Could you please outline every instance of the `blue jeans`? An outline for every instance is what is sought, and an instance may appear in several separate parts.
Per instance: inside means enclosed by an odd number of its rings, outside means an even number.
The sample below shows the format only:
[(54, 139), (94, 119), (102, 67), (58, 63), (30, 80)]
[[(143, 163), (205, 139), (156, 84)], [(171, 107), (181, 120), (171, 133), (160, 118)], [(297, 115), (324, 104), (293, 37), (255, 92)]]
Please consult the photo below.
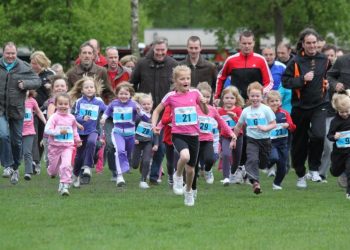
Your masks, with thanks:
[(165, 146), (163, 142), (163, 130), (162, 130), (159, 136), (159, 145), (158, 150), (154, 153), (153, 158), (152, 165), (151, 163), (150, 180), (152, 182), (157, 182), (159, 175), (160, 168), (165, 154)]
[(8, 167), (12, 166), (15, 170), (19, 167), (22, 157), (22, 138), (23, 120), (7, 119), (3, 114), (0, 118), (0, 133), (1, 147), (0, 158), (2, 163), (4, 167)]

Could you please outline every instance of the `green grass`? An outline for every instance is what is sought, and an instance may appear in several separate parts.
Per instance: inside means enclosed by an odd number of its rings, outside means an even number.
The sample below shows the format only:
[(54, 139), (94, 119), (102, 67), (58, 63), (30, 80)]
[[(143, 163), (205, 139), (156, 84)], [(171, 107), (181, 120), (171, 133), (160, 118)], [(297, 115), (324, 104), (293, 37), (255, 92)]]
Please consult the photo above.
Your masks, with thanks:
[(57, 193), (58, 179), (50, 179), (44, 172), (39, 176), (34, 176), (31, 181), (24, 181), (22, 172), (20, 182), (16, 185), (11, 185), (8, 179), (0, 178), (0, 216), (0, 249), (152, 249), (349, 249), (349, 241), (350, 201), (345, 199), (345, 191), (337, 186), (335, 178), (330, 178), (327, 184), (314, 183), (308, 182), (309, 186), (306, 190), (298, 190), (295, 186), (296, 177), (293, 171), (284, 180), (282, 191), (271, 191), (272, 179), (262, 174), (262, 194), (258, 196), (252, 193), (251, 187), (247, 185), (232, 185), (224, 188), (220, 183), (221, 173), (215, 172), (215, 181), (213, 185), (204, 184), (203, 178), (199, 180), (198, 198), (194, 207), (184, 207), (182, 196), (175, 196), (167, 185), (165, 176), (162, 184), (147, 190), (140, 190), (138, 186), (139, 172), (134, 170), (132, 174), (126, 174), (127, 188), (117, 189), (110, 179), (109, 169), (105, 169), (103, 174), (94, 174), (91, 185), (83, 186), (79, 189), (70, 188), (71, 196), (62, 198)]

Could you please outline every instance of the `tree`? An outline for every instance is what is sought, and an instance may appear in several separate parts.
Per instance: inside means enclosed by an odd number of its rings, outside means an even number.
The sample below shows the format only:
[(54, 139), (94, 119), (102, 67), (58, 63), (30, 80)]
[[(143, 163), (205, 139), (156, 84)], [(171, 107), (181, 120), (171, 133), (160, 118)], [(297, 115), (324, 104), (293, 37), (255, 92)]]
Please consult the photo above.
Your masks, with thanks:
[(138, 46), (138, 29), (139, 25), (138, 6), (138, 0), (131, 0), (131, 21), (132, 31), (131, 46), (132, 54), (136, 56), (136, 57), (140, 57), (140, 54)]
[[(125, 47), (130, 45), (131, 37), (130, 8), (129, 0), (120, 0), (116, 1), (104, 0), (81, 0), (77, 1), (71, 0), (62, 1), (42, 0), (8, 0), (0, 2), (0, 29), (1, 31), (0, 42), (3, 43), (10, 40), (16, 42), (18, 45), (27, 46), (36, 50), (43, 50), (53, 62), (59, 62), (69, 66), (71, 60), (74, 60), (77, 56), (80, 45), (91, 38), (95, 38), (101, 41), (102, 46), (112, 45)], [(139, 26), (142, 33), (144, 25), (148, 24), (142, 17), (143, 25)]]
[[(148, 0), (144, 5), (148, 17), (152, 20), (154, 27), (169, 27), (173, 28), (188, 27), (201, 27), (215, 31), (218, 39), (218, 43), (221, 47), (235, 44), (234, 34), (243, 29), (249, 29), (253, 31), (258, 39), (274, 33), (276, 44), (286, 37), (295, 42), (300, 31), (306, 27), (314, 27), (322, 36), (326, 37), (329, 32), (333, 32), (340, 41), (345, 41), (350, 37), (347, 31), (350, 27), (350, 17), (347, 12), (350, 7), (350, 1), (346, 0), (336, 0), (329, 2), (314, 0), (301, 0), (297, 1), (283, 0), (248, 0), (244, 1), (238, 0), (222, 0), (218, 1), (206, 0), (179, 0), (175, 1), (155, 0)], [(176, 15), (176, 19), (168, 17)]]

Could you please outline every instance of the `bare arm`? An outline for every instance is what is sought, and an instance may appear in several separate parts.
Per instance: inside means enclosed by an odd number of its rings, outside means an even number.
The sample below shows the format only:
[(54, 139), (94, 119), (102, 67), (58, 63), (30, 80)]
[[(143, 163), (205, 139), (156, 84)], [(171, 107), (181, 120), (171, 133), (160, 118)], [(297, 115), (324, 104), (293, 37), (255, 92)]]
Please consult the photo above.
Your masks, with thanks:
[(153, 112), (152, 117), (152, 127), (155, 134), (159, 134), (160, 132), (160, 128), (157, 128), (157, 124), (159, 117), (160, 113), (163, 111), (164, 107), (164, 106), (161, 102), (155, 109)]

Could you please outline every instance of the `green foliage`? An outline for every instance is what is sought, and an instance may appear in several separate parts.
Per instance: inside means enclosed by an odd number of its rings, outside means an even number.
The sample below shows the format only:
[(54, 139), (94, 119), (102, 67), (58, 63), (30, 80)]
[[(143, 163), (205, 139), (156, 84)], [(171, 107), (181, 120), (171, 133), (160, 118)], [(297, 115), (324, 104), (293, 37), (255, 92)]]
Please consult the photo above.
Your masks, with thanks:
[[(283, 0), (248, 0), (244, 1), (238, 0), (222, 0), (218, 1), (206, 0), (198, 0), (194, 1), (188, 0), (167, 1), (163, 0), (146, 0), (144, 4), (148, 16), (152, 21), (154, 27), (166, 27), (170, 28), (191, 27), (202, 27), (208, 29), (216, 29), (219, 43), (222, 46), (236, 44), (232, 34), (242, 29), (249, 29), (253, 31), (257, 37), (262, 37), (273, 34), (288, 37), (293, 42), (295, 42), (300, 31), (307, 27), (313, 27), (323, 36), (331, 42), (335, 42), (325, 36), (332, 31), (341, 44), (349, 38), (350, 18), (348, 11), (350, 8), (350, 1), (346, 0), (323, 1), (315, 0), (301, 0), (297, 1)], [(276, 30), (278, 24), (283, 26), (281, 31)], [(276, 16), (279, 10), (282, 17)], [(168, 18), (175, 15), (176, 12), (176, 18)], [(283, 34), (276, 34), (280, 31)]]
[(23, 172), (19, 183), (15, 186), (9, 183), (9, 179), (0, 178), (1, 220), (0, 235), (1, 249), (20, 249), (24, 247), (29, 250), (56, 249), (233, 249), (349, 249), (347, 218), (350, 216), (350, 201), (345, 199), (345, 190), (338, 187), (334, 178), (329, 178), (329, 183), (309, 183), (307, 190), (299, 190), (295, 187), (296, 175), (292, 170), (284, 181), (282, 191), (272, 191), (272, 178), (261, 175), (263, 194), (256, 196), (249, 185), (232, 185), (224, 188), (219, 181), (223, 174), (215, 170), (215, 181), (213, 185), (207, 185), (201, 177), (198, 182), (198, 199), (194, 207), (184, 207), (183, 197), (174, 195), (167, 185), (165, 175), (161, 185), (142, 191), (138, 186), (140, 175), (139, 170), (133, 170), (131, 174), (124, 174), (127, 187), (117, 189), (114, 183), (110, 181), (110, 172), (106, 166), (103, 174), (93, 174), (91, 183), (78, 189), (71, 188), (69, 197), (60, 197), (57, 192), (58, 180), (49, 178), (43, 169), (41, 176), (33, 176), (31, 181), (23, 181)]
[[(0, 42), (3, 43), (10, 40), (14, 41), (19, 45), (28, 46), (36, 50), (43, 50), (53, 62), (60, 62), (65, 64), (69, 64), (70, 60), (75, 59), (78, 54), (80, 44), (91, 38), (95, 38), (101, 41), (101, 46), (104, 47), (109, 45), (128, 46), (131, 38), (130, 5), (129, 0), (108, 1), (110, 0), (80, 0), (76, 1), (72, 0), (59, 1), (49, 0), (8, 0), (5, 2), (0, 3), (0, 27), (1, 33)], [(140, 28), (140, 34), (143, 34), (143, 25)], [(142, 24), (147, 24), (146, 20), (142, 18)]]

